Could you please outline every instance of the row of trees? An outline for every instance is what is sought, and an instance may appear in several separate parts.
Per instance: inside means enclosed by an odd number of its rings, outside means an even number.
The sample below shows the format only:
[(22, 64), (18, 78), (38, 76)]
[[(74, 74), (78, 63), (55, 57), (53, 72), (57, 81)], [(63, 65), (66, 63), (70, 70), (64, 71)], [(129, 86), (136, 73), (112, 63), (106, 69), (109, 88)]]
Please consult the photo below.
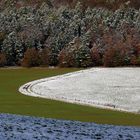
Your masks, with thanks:
[(116, 10), (117, 9), (124, 4), (128, 5), (135, 8), (139, 9), (140, 5), (140, 1), (138, 0), (9, 0), (11, 1), (4, 0), (0, 0), (0, 10), (2, 10), (6, 8), (7, 7), (12, 5), (17, 7), (17, 8), (25, 6), (31, 6), (38, 7), (44, 2), (45, 2), (51, 7), (55, 7), (57, 8), (63, 5), (67, 5), (71, 7), (74, 7), (78, 1), (82, 3), (83, 4), (83, 8), (85, 8), (89, 6), (92, 7), (104, 7), (112, 10)]
[(57, 65), (71, 67), (78, 67), (101, 66), (101, 65), (108, 66), (140, 65), (140, 39), (140, 11), (134, 8), (130, 8), (125, 5), (118, 9), (114, 11), (99, 7), (83, 9), (82, 3), (78, 2), (76, 6), (72, 9), (66, 6), (62, 6), (58, 9), (51, 7), (47, 3), (43, 3), (40, 7), (36, 8), (37, 7), (28, 6), (17, 8), (13, 6), (8, 7), (0, 13), (0, 66), (9, 65), (37, 66), (44, 65)]
[[(22, 66), (30, 67), (33, 66), (45, 66), (54, 65), (54, 61), (56, 66), (57, 65), (58, 65), (62, 67), (82, 67), (101, 66), (113, 67), (120, 66), (125, 66), (132, 65), (139, 66), (140, 64), (140, 43), (134, 42), (130, 38), (124, 42), (121, 40), (117, 42), (115, 42), (114, 46), (112, 41), (109, 40), (113, 39), (109, 36), (105, 35), (104, 41), (106, 41), (106, 37), (107, 37), (107, 42), (106, 42), (108, 46), (105, 48), (99, 48), (101, 47), (94, 45), (90, 50), (89, 46), (84, 46), (80, 38), (75, 38), (73, 42), (72, 42), (66, 47), (61, 50), (58, 56), (54, 58), (50, 49), (38, 50), (34, 48), (28, 49), (27, 50), (21, 63)], [(131, 47), (131, 43), (133, 44)]]

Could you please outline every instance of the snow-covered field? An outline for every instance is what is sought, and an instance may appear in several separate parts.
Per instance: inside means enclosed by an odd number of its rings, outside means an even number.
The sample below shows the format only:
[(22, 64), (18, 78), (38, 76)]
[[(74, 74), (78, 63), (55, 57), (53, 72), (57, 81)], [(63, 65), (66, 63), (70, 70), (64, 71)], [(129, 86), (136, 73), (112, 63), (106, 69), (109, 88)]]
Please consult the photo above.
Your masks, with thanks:
[(93, 69), (82, 70), (78, 72), (75, 72), (67, 74), (39, 80), (34, 81), (26, 84), (20, 87), (19, 91), (24, 94), (31, 96), (41, 97), (51, 99), (59, 100), (74, 103), (82, 104), (99, 107), (108, 108), (119, 110), (127, 111), (136, 113), (140, 113), (140, 68), (91, 68)]
[(0, 140), (101, 140), (139, 140), (140, 138), (140, 127), (132, 127), (122, 126), (104, 125), (100, 125), (93, 123), (84, 123), (76, 121), (52, 120), (54, 119), (51, 119), (39, 118), (24, 116), (16, 115), (4, 114), (0, 114)]

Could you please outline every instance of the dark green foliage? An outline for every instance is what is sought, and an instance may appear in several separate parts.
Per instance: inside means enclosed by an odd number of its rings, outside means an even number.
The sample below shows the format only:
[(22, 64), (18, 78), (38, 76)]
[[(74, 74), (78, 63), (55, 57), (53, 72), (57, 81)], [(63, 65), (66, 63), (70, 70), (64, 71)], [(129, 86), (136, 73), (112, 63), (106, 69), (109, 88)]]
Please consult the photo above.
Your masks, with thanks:
[(85, 46), (81, 43), (80, 38), (75, 38), (74, 41), (73, 41), (66, 47), (60, 52), (59, 59), (59, 65), (63, 67), (88, 67), (92, 66), (92, 61), (90, 53), (90, 49), (86, 46)]
[(76, 49), (75, 54), (76, 67), (91, 67), (92, 65), (92, 61), (90, 53), (90, 49), (87, 47), (83, 45), (81, 45)]
[[(123, 1), (117, 0), (112, 0), (102, 1), (104, 0), (75, 1), (72, 0), (68, 1), (59, 0), (53, 1), (36, 0), (34, 1), (31, 0), (27, 1), (12, 1), (4, 3), (0, 3), (6, 5), (5, 9), (1, 9), (0, 18), (0, 52), (4, 52), (6, 56), (7, 61), (6, 65), (19, 65), (24, 58), (26, 51), (30, 48), (34, 48), (35, 50), (43, 55), (40, 60), (34, 59), (37, 61), (36, 64), (31, 64), (31, 66), (49, 65), (53, 66), (57, 66), (58, 64), (62, 66), (77, 67), (81, 67), (98, 66), (103, 65), (103, 56), (109, 48), (115, 48), (115, 44), (119, 43), (120, 39), (123, 45), (127, 48), (128, 53), (126, 54), (126, 58), (122, 58), (126, 62), (120, 65), (130, 65), (136, 63), (135, 59), (139, 59), (139, 53), (138, 55), (134, 53), (135, 51), (134, 47), (140, 43), (139, 39), (140, 37), (140, 11), (134, 8), (131, 8), (131, 6), (135, 7), (136, 3), (138, 4), (137, 0), (128, 2), (124, 0)], [(77, 45), (69, 45), (71, 41), (78, 37), (81, 39), (81, 43)], [(50, 51), (49, 55), (45, 53), (45, 49)], [(95, 5), (93, 6), (87, 8), (87, 5)], [(67, 2), (70, 6), (66, 6)], [(60, 6), (53, 6), (57, 4)], [(115, 6), (111, 8), (112, 4)], [(49, 58), (44, 57), (45, 55)], [(127, 39), (130, 37), (130, 40)], [(47, 62), (49, 59), (49, 63)], [(107, 7), (108, 9), (104, 8)]]

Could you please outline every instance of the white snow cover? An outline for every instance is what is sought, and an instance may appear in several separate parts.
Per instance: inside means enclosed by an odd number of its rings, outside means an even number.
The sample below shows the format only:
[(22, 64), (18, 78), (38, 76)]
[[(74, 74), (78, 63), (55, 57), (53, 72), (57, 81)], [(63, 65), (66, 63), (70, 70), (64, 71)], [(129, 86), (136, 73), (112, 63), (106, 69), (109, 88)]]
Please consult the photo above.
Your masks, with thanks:
[(18, 115), (4, 114), (0, 114), (0, 140), (139, 140), (140, 138), (140, 127), (121, 126), (107, 125), (101, 125), (93, 123), (85, 123), (77, 121), (70, 121), (60, 120), (50, 119), (40, 118), (25, 116)]
[(83, 70), (58, 76), (43, 79), (30, 82), (20, 87), (19, 90), (22, 93), (26, 95), (45, 98), (63, 101), (68, 102), (81, 104), (99, 107), (125, 111), (136, 113), (140, 113), (140, 68), (90, 68), (92, 69)]

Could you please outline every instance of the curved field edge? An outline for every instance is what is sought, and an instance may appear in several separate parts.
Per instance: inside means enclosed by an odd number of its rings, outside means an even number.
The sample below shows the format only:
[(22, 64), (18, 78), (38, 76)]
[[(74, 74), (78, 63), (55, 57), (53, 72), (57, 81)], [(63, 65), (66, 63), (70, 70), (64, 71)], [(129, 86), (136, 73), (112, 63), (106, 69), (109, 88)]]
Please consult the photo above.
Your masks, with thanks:
[(93, 122), (103, 124), (108, 124), (127, 125), (140, 126), (140, 115), (115, 111), (105, 109), (101, 109), (93, 107), (78, 105), (51, 100), (32, 97), (26, 96), (19, 94), (18, 89), (20, 86), (30, 81), (43, 78), (45, 77), (49, 77), (58, 75), (62, 74), (79, 70), (80, 69), (61, 69), (57, 68), (53, 69), (39, 68), (35, 68), (29, 69), (22, 68), (18, 69), (0, 69), (0, 107), (0, 112), (3, 113), (8, 113), (24, 115), (36, 116), (43, 117), (59, 119), (70, 120), (77, 120), (85, 122)]
[[(25, 95), (30, 96), (36, 97), (49, 99), (56, 100), (64, 102), (72, 103), (77, 104), (84, 105), (101, 108), (106, 109), (110, 109), (118, 111), (129, 112), (139, 114), (139, 111), (132, 110), (131, 108), (129, 109), (125, 109), (120, 107), (112, 102), (108, 103), (100, 103), (103, 101), (97, 100), (97, 102), (93, 101), (89, 101), (89, 99), (85, 100), (83, 100), (84, 97), (81, 95), (83, 94), (78, 94), (79, 98), (71, 98), (68, 96), (62, 93), (64, 95), (61, 95), (61, 86), (63, 90), (65, 86), (68, 86), (64, 83), (68, 81), (70, 81), (73, 76), (73, 79), (78, 80), (74, 77), (82, 77), (82, 79), (79, 79), (82, 82), (81, 80), (85, 78), (82, 76), (86, 75), (87, 78), (88, 76), (88, 74), (92, 72), (93, 73), (97, 75), (97, 71), (98, 72), (99, 72), (98, 74), (101, 75), (100, 71), (106, 71), (106, 69), (100, 68), (90, 68), (92, 69), (82, 70), (81, 70), (77, 72), (73, 72), (66, 74), (56, 76), (47, 78), (40, 79), (38, 80), (32, 81), (23, 85), (19, 88), (19, 92)], [(58, 85), (58, 88), (53, 95), (51, 93), (50, 95), (50, 91), (52, 93), (53, 91), (52, 86), (57, 86), (57, 82), (58, 84), (60, 81), (61, 85)], [(44, 86), (47, 86), (47, 89), (45, 89), (42, 91), (38, 85), (43, 85), (44, 82)], [(65, 90), (73, 88), (76, 90), (78, 88), (75, 86), (71, 86), (72, 84), (72, 80), (70, 84), (69, 86), (71, 87), (65, 89)], [(50, 88), (47, 84), (47, 83), (55, 81), (55, 84), (50, 85)], [(62, 78), (65, 82), (61, 83)], [(82, 85), (77, 85), (80, 87), (84, 86), (81, 84)], [(91, 77), (96, 75), (90, 75)], [(67, 94), (72, 94), (68, 92), (70, 91), (66, 91), (69, 93)], [(92, 83), (93, 81), (91, 80), (90, 82)], [(88, 84), (87, 87), (85, 88), (88, 88)], [(115, 71), (117, 71), (116, 68)], [(94, 89), (94, 88), (92, 89), (93, 91)], [(80, 98), (81, 96), (83, 97), (81, 98)], [(129, 108), (131, 106), (130, 104)], [(47, 94), (45, 93), (48, 92)], [(124, 70), (123, 68), (122, 70)], [(100, 80), (102, 80), (101, 78)], [(106, 82), (108, 82), (107, 80)], [(91, 88), (89, 89), (91, 90)], [(86, 92), (85, 90), (84, 92)], [(100, 92), (99, 90), (98, 92)], [(116, 96), (118, 96), (117, 94)], [(138, 98), (137, 96), (136, 98)], [(105, 98), (104, 100), (106, 100)], [(114, 68), (113, 69), (114, 71)], [(88, 94), (87, 95), (88, 97)], [(93, 97), (94, 99), (94, 96)], [(129, 99), (130, 101), (130, 98)]]

